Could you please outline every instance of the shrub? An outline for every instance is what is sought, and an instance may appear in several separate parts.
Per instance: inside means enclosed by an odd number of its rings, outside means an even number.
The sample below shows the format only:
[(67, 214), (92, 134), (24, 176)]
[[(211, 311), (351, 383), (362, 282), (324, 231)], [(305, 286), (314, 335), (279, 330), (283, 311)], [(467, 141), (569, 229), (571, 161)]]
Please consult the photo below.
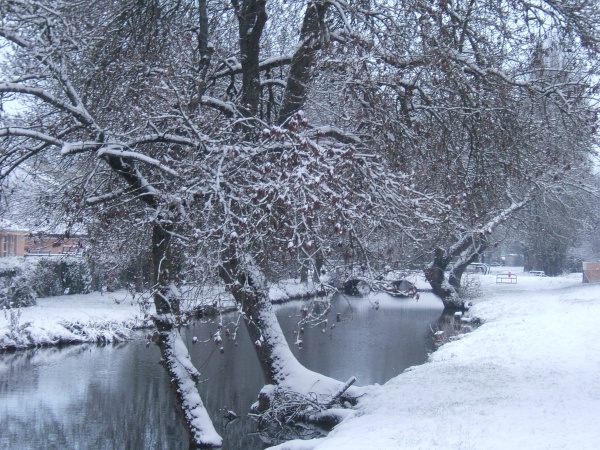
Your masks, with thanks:
[(56, 295), (88, 293), (91, 291), (92, 277), (87, 259), (74, 257), (54, 258), (41, 258), (2, 258), (0, 265), (0, 307), (10, 308), (35, 305), (35, 297), (58, 296)]

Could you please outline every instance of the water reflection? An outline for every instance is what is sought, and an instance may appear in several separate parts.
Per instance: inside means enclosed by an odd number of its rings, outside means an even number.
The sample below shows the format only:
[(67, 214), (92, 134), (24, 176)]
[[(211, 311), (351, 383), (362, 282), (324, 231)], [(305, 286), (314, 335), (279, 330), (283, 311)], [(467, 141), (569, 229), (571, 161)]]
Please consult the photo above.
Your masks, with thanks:
[[(264, 384), (264, 378), (249, 337), (243, 325), (239, 328), (235, 341), (226, 337), (223, 331), (223, 342), (218, 346), (213, 343), (212, 336), (218, 329), (218, 323), (196, 323), (184, 330), (183, 337), (186, 342), (193, 362), (201, 372), (204, 382), (199, 386), (203, 400), (217, 430), (223, 438), (223, 449), (263, 449), (260, 438), (254, 433), (256, 429), (254, 422), (247, 415), (250, 405), (256, 400), (258, 393)], [(238, 415), (240, 419), (230, 422), (223, 418), (229, 409)], [(235, 320), (235, 315), (227, 314), (220, 321), (226, 327), (230, 321)], [(206, 342), (193, 344), (193, 337)], [(225, 353), (219, 352), (222, 346)]]
[[(333, 309), (326, 323), (314, 328), (305, 327), (302, 337), (303, 345), (302, 350), (295, 345), (292, 350), (301, 363), (311, 369), (332, 377), (345, 380), (352, 376), (356, 376), (358, 385), (381, 384), (402, 372), (405, 368), (425, 362), (432, 349), (430, 325), (435, 325), (441, 315), (442, 309), (441, 302), (430, 294), (422, 294), (420, 300), (410, 299), (397, 299), (381, 294), (370, 298), (370, 300), (339, 297), (333, 303)], [(299, 305), (286, 304), (279, 310), (278, 314), (283, 330), (292, 330), (300, 318)], [(288, 331), (287, 338), (289, 343), (293, 344), (292, 334)], [(341, 320), (337, 322), (338, 312)]]
[(0, 448), (41, 449), (95, 448), (100, 449), (130, 448), (135, 449), (154, 448), (158, 449), (183, 448), (187, 447), (187, 436), (178, 421), (166, 374), (157, 363), (160, 354), (157, 348), (146, 348), (142, 341), (116, 346), (81, 346), (58, 349), (39, 349), (2, 356), (0, 395)]
[[(91, 448), (96, 449), (167, 449), (188, 448), (187, 437), (177, 415), (165, 371), (158, 363), (161, 355), (155, 346), (146, 347), (144, 338), (117, 346), (83, 346), (43, 349), (0, 355), (0, 448), (39, 449)], [(293, 346), (295, 339), (294, 329), (300, 317), (301, 304), (296, 302), (279, 306), (277, 312), (287, 338), (299, 360), (309, 368), (339, 379), (356, 376), (360, 385), (384, 382), (410, 366), (422, 363), (434, 348), (430, 328), (440, 320), (442, 307), (439, 301), (424, 294), (418, 303), (412, 299), (395, 299), (386, 296), (364, 299), (336, 300), (326, 322), (315, 328), (306, 328), (302, 336), (303, 349)], [(223, 354), (210, 338), (217, 329), (216, 323), (197, 323), (182, 331), (194, 363), (200, 369), (205, 380), (200, 386), (203, 398), (217, 429), (224, 438), (224, 449), (263, 449), (262, 442), (254, 432), (256, 424), (245, 415), (265, 382), (244, 326), (240, 327), (235, 342), (223, 336)], [(230, 423), (223, 418), (226, 409), (235, 411), (241, 418)], [(228, 315), (223, 317), (224, 324), (236, 318)], [(209, 342), (192, 344), (193, 337)], [(375, 300), (379, 302), (379, 309), (374, 308)], [(343, 320), (335, 320), (339, 312)]]

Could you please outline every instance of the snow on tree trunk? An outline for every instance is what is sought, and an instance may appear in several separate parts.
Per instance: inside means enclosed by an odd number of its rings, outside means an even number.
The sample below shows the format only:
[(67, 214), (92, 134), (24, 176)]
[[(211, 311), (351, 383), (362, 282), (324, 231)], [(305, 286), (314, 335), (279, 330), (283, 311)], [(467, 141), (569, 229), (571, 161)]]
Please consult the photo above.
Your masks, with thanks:
[(446, 309), (458, 309), (462, 308), (462, 302), (454, 286), (451, 285), (446, 278), (445, 271), (451, 259), (442, 249), (436, 249), (434, 260), (425, 268), (425, 276), (431, 287), (434, 294), (438, 296), (442, 301)]
[[(180, 335), (179, 331), (174, 325), (168, 330), (159, 331), (157, 342), (163, 357), (163, 363), (171, 379), (171, 385), (175, 392), (178, 405), (183, 415), (184, 423), (191, 440), (191, 448), (200, 448), (221, 447), (222, 439), (215, 429), (204, 405), (196, 385), (200, 380), (200, 374), (191, 362), (188, 350)], [(168, 321), (173, 324), (172, 317), (163, 316), (161, 319), (163, 327)]]
[(460, 301), (458, 294), (453, 286), (449, 284), (446, 278), (445, 271), (452, 258), (447, 252), (440, 248), (436, 248), (434, 251), (434, 260), (424, 269), (425, 276), (431, 287), (434, 294), (440, 298), (446, 308), (452, 309), (461, 308), (458, 304)]
[[(313, 392), (329, 397), (339, 390), (344, 383), (309, 370), (300, 364), (291, 351), (279, 323), (269, 297), (266, 279), (261, 270), (249, 255), (239, 255), (234, 247), (230, 247), (220, 270), (220, 276), (224, 281), (242, 310), (249, 335), (252, 341), (267, 383), (290, 389), (302, 394)], [(353, 387), (347, 390), (348, 397), (355, 397), (361, 394), (362, 389)]]
[[(468, 235), (448, 250), (444, 250), (439, 248), (435, 250), (434, 259), (427, 267), (425, 271), (426, 278), (430, 284), (434, 293), (441, 299), (446, 309), (453, 310), (465, 308), (460, 296), (461, 278), (467, 266), (477, 259), (479, 254), (487, 247), (487, 242), (484, 237), (476, 242), (472, 235)], [(453, 258), (458, 258), (453, 265), (447, 278), (445, 272)]]
[[(467, 266), (478, 258), (478, 257), (489, 245), (488, 238), (496, 227), (507, 220), (513, 214), (521, 209), (531, 201), (533, 197), (531, 191), (519, 202), (513, 202), (478, 229), (465, 233), (452, 245), (448, 249), (436, 248), (434, 252), (433, 260), (424, 270), (426, 278), (430, 284), (434, 293), (441, 298), (445, 308), (450, 310), (463, 309), (464, 305), (459, 294), (461, 278)], [(453, 259), (456, 259), (447, 280), (445, 272)]]
[(152, 240), (152, 251), (156, 290), (154, 296), (156, 314), (153, 319), (158, 331), (157, 343), (161, 351), (163, 358), (164, 365), (171, 378), (171, 384), (176, 394), (177, 402), (183, 415), (184, 423), (193, 445), (202, 448), (221, 446), (222, 440), (216, 431), (203, 404), (196, 384), (200, 379), (200, 374), (192, 363), (186, 346), (177, 327), (177, 317), (179, 313), (180, 293), (172, 281), (173, 277), (173, 257), (171, 251), (171, 231), (168, 225), (154, 224)]

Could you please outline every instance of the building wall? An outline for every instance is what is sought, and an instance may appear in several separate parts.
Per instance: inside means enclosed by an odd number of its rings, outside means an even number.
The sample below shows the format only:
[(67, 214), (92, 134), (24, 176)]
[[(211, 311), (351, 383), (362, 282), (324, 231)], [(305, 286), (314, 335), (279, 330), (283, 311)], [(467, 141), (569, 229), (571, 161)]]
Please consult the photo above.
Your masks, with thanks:
[(600, 263), (594, 262), (583, 262), (583, 283), (595, 283), (600, 282)]
[(25, 250), (25, 238), (28, 233), (24, 232), (16, 231), (0, 231), (0, 257), (24, 256)]
[(26, 235), (24, 234), (19, 234), (18, 236), (17, 234), (16, 251), (16, 256), (24, 256), (25, 250), (25, 243)]
[(81, 250), (81, 237), (64, 238), (62, 235), (49, 235), (41, 236), (30, 235), (25, 238), (24, 249), (27, 254), (56, 254), (75, 253)]

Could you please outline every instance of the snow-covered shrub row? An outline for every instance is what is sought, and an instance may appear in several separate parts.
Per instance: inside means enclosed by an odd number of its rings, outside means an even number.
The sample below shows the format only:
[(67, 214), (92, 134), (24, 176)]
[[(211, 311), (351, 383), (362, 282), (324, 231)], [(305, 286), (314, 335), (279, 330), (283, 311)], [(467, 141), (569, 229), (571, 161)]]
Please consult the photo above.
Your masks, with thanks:
[(35, 305), (35, 298), (68, 294), (90, 293), (92, 281), (91, 272), (87, 260), (75, 257), (27, 258), (16, 258), (2, 258), (0, 262), (0, 308), (11, 308)]
[(23, 259), (15, 258), (2, 258), (0, 261), (0, 308), (5, 309), (15, 308), (35, 305), (35, 301), (36, 295), (30, 284), (31, 274), (30, 268), (25, 265)]
[[(91, 291), (92, 278), (90, 269), (87, 260), (83, 258), (73, 257), (66, 257), (62, 258), (36, 258), (32, 262), (36, 265), (31, 283), (33, 289), (39, 297), (54, 296), (68, 294), (85, 294)], [(26, 260), (28, 264), (30, 260)]]

